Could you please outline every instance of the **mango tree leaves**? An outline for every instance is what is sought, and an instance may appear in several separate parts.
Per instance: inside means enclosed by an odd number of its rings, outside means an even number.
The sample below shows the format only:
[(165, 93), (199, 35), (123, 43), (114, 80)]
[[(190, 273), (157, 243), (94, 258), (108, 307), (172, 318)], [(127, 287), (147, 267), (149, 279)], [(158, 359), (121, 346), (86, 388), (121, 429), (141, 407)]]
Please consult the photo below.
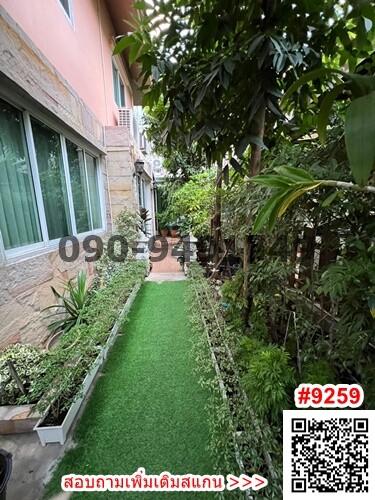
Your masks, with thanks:
[(345, 128), (345, 137), (347, 152), (354, 179), (360, 185), (365, 185), (375, 165), (375, 91), (371, 93), (355, 100), (349, 105), (346, 115)]
[(337, 97), (345, 88), (345, 84), (337, 84), (330, 92), (326, 93), (321, 102), (319, 111), (317, 119), (317, 131), (320, 139), (323, 144), (326, 139), (326, 131), (328, 124), (329, 120), (329, 116), (334, 102)]
[(293, 83), (288, 89), (285, 93), (282, 100), (282, 104), (286, 107), (289, 103), (289, 100), (293, 93), (294, 93), (301, 87), (307, 83), (319, 79), (327, 78), (329, 76), (337, 75), (343, 72), (336, 68), (330, 68), (320, 67), (304, 74)]

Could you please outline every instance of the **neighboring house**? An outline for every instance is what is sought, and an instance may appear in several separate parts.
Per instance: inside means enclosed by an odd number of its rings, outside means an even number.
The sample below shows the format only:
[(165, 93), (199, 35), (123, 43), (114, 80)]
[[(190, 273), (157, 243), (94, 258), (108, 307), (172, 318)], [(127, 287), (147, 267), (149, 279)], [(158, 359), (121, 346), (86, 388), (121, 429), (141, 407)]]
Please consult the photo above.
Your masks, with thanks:
[(77, 262), (65, 263), (59, 256), (58, 247), (61, 237), (75, 235), (80, 242), (90, 233), (104, 237), (113, 230), (113, 221), (125, 206), (135, 210), (146, 208), (152, 221), (147, 225), (150, 233), (154, 233), (154, 182), (151, 162), (147, 158), (148, 148), (139, 126), (141, 119), (140, 97), (136, 89), (135, 76), (123, 56), (112, 57), (112, 53), (117, 37), (124, 34), (128, 28), (123, 20), (131, 17), (131, 0), (0, 0), (0, 308), (0, 348), (15, 342), (43, 344), (48, 333), (41, 310), (55, 301), (50, 286), (61, 286), (61, 279), (71, 278), (82, 268), (93, 274), (93, 264), (85, 262), (85, 254), (82, 249)]

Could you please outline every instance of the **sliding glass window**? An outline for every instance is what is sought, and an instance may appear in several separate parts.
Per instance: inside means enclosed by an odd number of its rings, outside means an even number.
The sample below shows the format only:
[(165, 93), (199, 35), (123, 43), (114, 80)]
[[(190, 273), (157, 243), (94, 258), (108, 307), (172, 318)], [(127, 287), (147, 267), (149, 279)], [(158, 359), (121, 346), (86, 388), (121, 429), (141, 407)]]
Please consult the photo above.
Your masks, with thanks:
[(49, 238), (51, 240), (64, 237), (72, 234), (65, 176), (62, 156), (60, 135), (56, 133), (40, 122), (32, 120), (32, 127), (36, 154), (39, 174)]
[(16, 248), (42, 241), (42, 237), (32, 176), (26, 144), (22, 113), (0, 99), (0, 229), (5, 250)]
[(66, 142), (70, 176), (76, 224), (78, 233), (82, 233), (95, 229), (100, 229), (102, 225), (101, 207), (100, 200), (96, 159), (68, 140)]
[(90, 209), (84, 159), (84, 154), (83, 150), (71, 142), (66, 139), (67, 155), (68, 159), (74, 209), (77, 231), (79, 233), (83, 233), (89, 231), (92, 227), (90, 221)]
[(98, 229), (102, 227), (102, 220), (100, 206), (100, 202), (98, 180), (97, 172), (96, 159), (90, 155), (86, 153), (86, 163), (88, 184), (90, 200), (91, 211), (92, 219), (92, 229)]
[(0, 251), (2, 246), (5, 251), (12, 251), (11, 255), (17, 255), (16, 249), (29, 246), (34, 249), (36, 242), (43, 245), (66, 236), (85, 233), (102, 228), (103, 220), (102, 216), (97, 159), (75, 144), (39, 121), (22, 112), (6, 102), (0, 99)]
[(112, 61), (113, 82), (114, 94), (114, 98), (116, 103), (118, 107), (125, 107), (126, 103), (125, 102), (125, 88), (118, 69), (117, 68), (113, 62)]

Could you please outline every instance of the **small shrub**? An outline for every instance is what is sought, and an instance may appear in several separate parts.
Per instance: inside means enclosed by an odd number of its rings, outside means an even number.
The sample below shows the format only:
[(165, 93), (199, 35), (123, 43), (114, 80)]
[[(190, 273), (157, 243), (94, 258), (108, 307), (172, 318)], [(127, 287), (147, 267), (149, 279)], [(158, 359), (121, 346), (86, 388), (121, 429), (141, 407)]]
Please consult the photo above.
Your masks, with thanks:
[(188, 234), (191, 232), (198, 238), (207, 238), (210, 233), (210, 222), (214, 206), (215, 184), (215, 172), (212, 170), (207, 170), (201, 173), (193, 175), (190, 180), (173, 192), (170, 198), (170, 205), (168, 210), (171, 224), (183, 221), (183, 234)]
[(139, 235), (139, 230), (141, 230), (143, 226), (141, 216), (135, 212), (127, 208), (124, 208), (115, 219), (114, 221), (116, 229), (115, 233), (119, 235), (124, 237), (128, 242), (129, 246), (138, 239)]
[(170, 216), (168, 212), (169, 211), (160, 211), (162, 212), (158, 212), (157, 215), (158, 226), (160, 230), (168, 228), (170, 223)]
[(245, 336), (240, 339), (239, 344), (237, 350), (237, 354), (236, 358), (241, 368), (246, 369), (249, 365), (250, 360), (265, 348), (265, 344), (260, 340), (253, 336)]
[(270, 336), (269, 333), (265, 318), (267, 317), (265, 311), (260, 308), (255, 308), (251, 313), (250, 319), (251, 335), (256, 337), (256, 338), (266, 342), (268, 341)]
[(103, 249), (103, 253), (100, 259), (96, 263), (96, 275), (93, 282), (93, 289), (97, 290), (98, 289), (104, 287), (109, 283), (112, 278), (121, 268), (121, 262), (114, 261), (108, 254), (108, 248), (106, 244), (105, 244)]
[(327, 360), (321, 359), (308, 362), (305, 366), (302, 374), (301, 381), (304, 383), (319, 384), (323, 385), (328, 384), (335, 384), (336, 375), (334, 370)]
[[(44, 359), (45, 359), (46, 353), (38, 348), (30, 345), (15, 344), (10, 346), (0, 353), (0, 405), (32, 404), (36, 402), (40, 395), (36, 389), (37, 380), (42, 374), (41, 366)], [(9, 370), (8, 361), (12, 362), (21, 381), (25, 390), (25, 394), (23, 394)]]
[[(139, 214), (125, 207), (114, 220), (116, 229), (115, 234), (123, 237), (127, 245), (127, 251), (126, 260), (132, 260), (132, 248), (139, 237), (139, 231), (143, 231), (144, 227), (144, 222)], [(124, 262), (113, 260), (108, 253), (108, 246), (105, 242), (102, 255), (96, 263), (96, 276), (93, 283), (93, 289), (98, 289), (107, 285), (115, 274), (121, 270)], [(114, 252), (117, 256), (122, 254), (121, 241), (116, 241), (114, 245)]]
[(295, 385), (295, 380), (294, 371), (290, 364), (290, 358), (288, 353), (284, 350), (276, 346), (267, 346), (262, 350), (258, 351), (249, 362), (247, 373), (244, 378), (244, 386), (249, 395), (250, 400), (255, 410), (260, 416), (264, 416), (269, 418), (271, 422), (279, 423), (282, 415), (282, 410), (287, 408), (288, 404), (290, 391)]
[(221, 288), (221, 291), (223, 299), (223, 307), (225, 319), (233, 325), (231, 326), (242, 330), (243, 326), (242, 310), (246, 306), (246, 302), (243, 296), (244, 273), (242, 271), (238, 271), (233, 277), (233, 278), (225, 281)]

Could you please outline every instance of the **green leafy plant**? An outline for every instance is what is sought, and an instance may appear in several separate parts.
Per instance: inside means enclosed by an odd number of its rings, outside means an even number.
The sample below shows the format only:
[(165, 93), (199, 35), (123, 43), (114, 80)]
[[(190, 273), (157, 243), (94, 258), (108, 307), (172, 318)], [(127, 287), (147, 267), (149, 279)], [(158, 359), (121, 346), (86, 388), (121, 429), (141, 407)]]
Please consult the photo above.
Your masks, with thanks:
[(197, 237), (207, 237), (210, 232), (210, 224), (214, 201), (214, 172), (210, 170), (199, 174), (193, 175), (190, 180), (172, 194), (169, 210), (171, 221), (178, 223), (182, 220), (184, 227), (184, 233), (192, 232)]
[(306, 363), (302, 372), (301, 382), (306, 383), (325, 385), (326, 384), (332, 384), (336, 383), (336, 374), (334, 369), (329, 361), (322, 359), (315, 359), (317, 360), (312, 360)]
[[(115, 234), (120, 236), (125, 240), (122, 245), (120, 241), (116, 241), (114, 245), (114, 253), (119, 256), (124, 249), (125, 241), (128, 246), (128, 250), (125, 259), (132, 259), (132, 248), (139, 237), (139, 231), (144, 230), (145, 222), (142, 218), (142, 215), (124, 207), (115, 219), (116, 232)], [(101, 288), (107, 285), (112, 278), (121, 268), (122, 263), (115, 260), (108, 254), (108, 245), (106, 241), (103, 246), (103, 252), (100, 258), (95, 265), (97, 274), (94, 279), (93, 284), (93, 289)], [(143, 212), (143, 216), (148, 220), (148, 211)]]
[(159, 212), (158, 211), (157, 216), (158, 226), (160, 230), (162, 229), (166, 229), (169, 227), (170, 221), (170, 215), (166, 209), (165, 211)]
[(75, 326), (83, 322), (83, 313), (89, 299), (89, 292), (87, 276), (84, 271), (79, 271), (76, 279), (69, 280), (64, 286), (63, 293), (59, 293), (53, 286), (51, 288), (55, 297), (60, 303), (46, 307), (44, 310), (53, 310), (53, 313), (46, 318), (56, 318), (51, 322), (49, 323), (48, 327), (52, 334), (63, 333), (67, 333)]
[(143, 227), (141, 215), (127, 208), (123, 208), (114, 221), (116, 229), (116, 233), (124, 237), (130, 245), (138, 239), (139, 235), (139, 230)]
[[(277, 219), (283, 216), (290, 206), (306, 193), (321, 187), (333, 187), (350, 190), (366, 192), (375, 194), (375, 187), (371, 186), (366, 186), (362, 187), (352, 183), (332, 180), (316, 179), (308, 172), (305, 169), (286, 166), (274, 168), (276, 174), (272, 175), (258, 175), (251, 180), (256, 184), (272, 189), (271, 196), (259, 212), (253, 226), (253, 233), (259, 233), (263, 226), (266, 226), (268, 230), (272, 230), (275, 226)], [(331, 196), (326, 199), (323, 206), (328, 206), (336, 196), (335, 191)]]
[(239, 340), (236, 355), (236, 359), (242, 371), (246, 373), (249, 364), (249, 360), (256, 356), (260, 352), (264, 349), (266, 344), (261, 340), (255, 336), (249, 335), (250, 336), (243, 337)]
[(60, 424), (73, 401), (78, 397), (83, 380), (108, 337), (111, 330), (121, 310), (134, 287), (144, 279), (146, 271), (146, 262), (131, 260), (121, 264), (106, 285), (99, 289), (94, 291), (90, 301), (82, 312), (81, 321), (62, 336), (59, 343), (43, 360), (40, 367), (40, 372), (44, 375), (37, 378), (33, 387), (33, 395), (43, 395), (36, 406), (41, 413), (49, 411), (45, 422), (49, 425), (56, 425)]
[[(189, 290), (188, 297), (190, 305), (192, 327), (194, 331), (193, 346), (197, 361), (197, 368), (202, 380), (206, 381), (206, 377), (212, 377), (213, 372), (210, 357), (207, 353), (209, 345), (214, 346), (214, 352), (220, 374), (219, 382), (214, 378), (210, 385), (212, 396), (221, 388), (221, 395), (209, 402), (213, 454), (217, 459), (218, 470), (222, 470), (223, 466), (232, 469), (239, 467), (234, 456), (241, 458), (245, 467), (251, 466), (272, 468), (272, 474), (276, 476), (280, 474), (280, 465), (277, 459), (279, 452), (276, 445), (275, 435), (269, 424), (265, 419), (255, 412), (252, 399), (246, 397), (237, 368), (237, 364), (231, 354), (231, 347), (240, 340), (240, 335), (234, 337), (223, 321), (221, 303), (214, 300), (215, 294), (214, 287), (204, 278), (202, 268), (193, 262), (189, 269)], [(270, 498), (280, 498), (280, 487), (275, 485)], [(272, 453), (272, 460), (268, 455), (265, 463), (265, 453)], [(241, 434), (235, 431), (240, 428)], [(223, 398), (223, 391), (227, 393)]]
[(290, 359), (289, 355), (286, 351), (279, 347), (270, 345), (263, 348), (263, 350), (259, 350), (250, 356), (247, 373), (244, 377), (244, 384), (247, 391), (257, 413), (263, 416), (267, 416), (272, 422), (281, 422), (282, 410), (287, 408), (290, 403), (290, 397), (291, 391), (295, 386), (295, 378), (294, 371), (290, 364)]
[(243, 319), (241, 315), (242, 311), (246, 304), (242, 293), (245, 275), (242, 271), (238, 271), (233, 278), (225, 281), (221, 287), (221, 292), (223, 299), (223, 309), (226, 320), (239, 329), (243, 328)]
[(364, 186), (367, 182), (375, 164), (375, 146), (372, 138), (375, 132), (375, 121), (373, 117), (375, 110), (375, 77), (371, 75), (365, 75), (345, 72), (337, 68), (327, 68), (323, 67), (307, 73), (299, 78), (288, 90), (282, 99), (285, 103), (295, 91), (307, 82), (323, 78), (328, 79), (332, 84), (329, 90), (323, 95), (317, 121), (317, 130), (321, 140), (325, 141), (330, 112), (336, 98), (340, 96), (350, 97), (351, 101), (346, 111), (345, 130), (345, 137), (348, 156), (353, 176), (359, 186)]
[[(361, 373), (364, 364), (371, 363), (373, 359), (371, 346), (375, 329), (375, 250), (374, 246), (366, 247), (363, 242), (355, 240), (347, 251), (353, 254), (356, 250), (356, 254), (341, 259), (327, 269), (321, 276), (321, 284), (319, 291), (330, 296), (334, 304), (336, 304), (338, 321), (336, 329), (337, 348), (341, 358), (354, 367)], [(349, 344), (351, 348), (347, 349)]]
[[(37, 380), (42, 377), (44, 371), (41, 367), (46, 355), (46, 353), (40, 349), (31, 345), (13, 344), (0, 353), (0, 405), (6, 405), (29, 404), (37, 402), (42, 392), (36, 390)], [(9, 362), (12, 364), (16, 373), (16, 378), (10, 369)]]
[(93, 281), (93, 285), (92, 286), (93, 290), (96, 290), (106, 286), (110, 281), (114, 275), (119, 271), (121, 267), (121, 263), (113, 260), (108, 254), (108, 247), (106, 242), (103, 247), (103, 253), (99, 260), (96, 263), (96, 275)]

